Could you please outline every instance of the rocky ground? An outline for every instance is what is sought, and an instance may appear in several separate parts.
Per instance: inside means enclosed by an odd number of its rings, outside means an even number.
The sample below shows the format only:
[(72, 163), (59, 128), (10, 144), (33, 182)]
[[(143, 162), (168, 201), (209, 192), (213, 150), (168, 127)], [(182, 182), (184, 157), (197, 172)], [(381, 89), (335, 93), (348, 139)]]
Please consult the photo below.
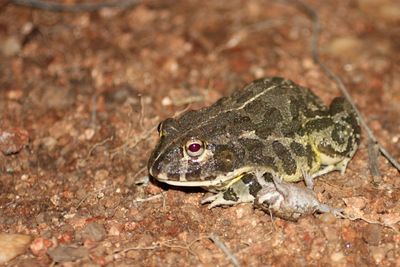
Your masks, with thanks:
[[(109, 8), (90, 13), (57, 13), (20, 7), (2, 1), (0, 8), (0, 264), (11, 266), (45, 266), (55, 264), (66, 266), (226, 266), (237, 264), (222, 249), (225, 245), (241, 266), (287, 266), (291, 265), (332, 266), (400, 266), (400, 174), (383, 157), (379, 157), (380, 177), (373, 177), (368, 170), (367, 138), (364, 130), (362, 144), (343, 177), (338, 173), (330, 173), (317, 180), (315, 190), (320, 201), (346, 210), (354, 219), (338, 219), (330, 214), (310, 216), (294, 222), (273, 218), (245, 203), (234, 207), (208, 209), (199, 202), (205, 193), (200, 189), (184, 190), (167, 186), (148, 179), (146, 167), (147, 160), (158, 139), (156, 128), (160, 121), (188, 109), (195, 109), (206, 106), (257, 78), (275, 75), (286, 77), (311, 88), (327, 103), (340, 93), (333, 82), (327, 78), (313, 62), (310, 53), (311, 23), (308, 17), (292, 4), (282, 1), (211, 1), (191, 0), (185, 1), (149, 0), (129, 9), (120, 10)], [(381, 143), (400, 161), (400, 3), (395, 0), (369, 0), (319, 1), (305, 1), (316, 10), (321, 18), (321, 57), (344, 81), (361, 112)]]

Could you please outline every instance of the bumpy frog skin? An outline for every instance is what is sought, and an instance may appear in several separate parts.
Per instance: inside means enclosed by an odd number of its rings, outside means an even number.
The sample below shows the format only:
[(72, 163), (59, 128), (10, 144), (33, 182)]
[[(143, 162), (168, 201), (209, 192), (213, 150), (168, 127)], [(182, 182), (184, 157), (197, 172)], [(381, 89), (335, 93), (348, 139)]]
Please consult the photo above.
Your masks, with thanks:
[(334, 99), (328, 109), (319, 98), (308, 89), (300, 86), (291, 81), (276, 77), (257, 80), (228, 97), (222, 98), (210, 107), (184, 113), (179, 119), (169, 118), (159, 125), (160, 140), (148, 162), (149, 173), (158, 180), (172, 185), (191, 187), (198, 186), (215, 193), (202, 202), (211, 202), (210, 207), (226, 204), (230, 205), (242, 202), (253, 202), (264, 198), (263, 192), (270, 192), (274, 177), (279, 177), (282, 183), (299, 181), (305, 179), (307, 186), (312, 188), (312, 179), (323, 174), (336, 170), (344, 172), (348, 163), (357, 149), (360, 137), (360, 127), (356, 116), (349, 103), (343, 98), (339, 97)]

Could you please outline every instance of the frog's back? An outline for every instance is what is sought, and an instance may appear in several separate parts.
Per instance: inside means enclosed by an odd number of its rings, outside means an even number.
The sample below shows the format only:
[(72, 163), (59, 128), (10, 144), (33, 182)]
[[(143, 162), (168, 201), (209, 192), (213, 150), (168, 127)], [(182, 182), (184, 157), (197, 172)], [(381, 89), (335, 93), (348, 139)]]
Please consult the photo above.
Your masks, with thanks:
[(235, 91), (231, 96), (222, 98), (211, 106), (197, 111), (188, 112), (183, 115), (179, 121), (183, 129), (190, 131), (194, 129), (193, 125), (198, 129), (209, 134), (218, 135), (222, 133), (216, 129), (220, 128), (224, 131), (229, 132), (232, 127), (234, 137), (238, 130), (255, 130), (257, 135), (261, 138), (265, 138), (273, 136), (292, 136), (299, 129), (300, 125), (304, 123), (310, 118), (314, 118), (317, 116), (322, 116), (326, 114), (327, 108), (315, 94), (307, 88), (300, 86), (289, 80), (277, 77), (259, 79), (254, 81), (243, 89)]
[(289, 80), (278, 77), (274, 77), (256, 80), (243, 89), (236, 92), (230, 97), (226, 99), (224, 105), (231, 107), (230, 109), (239, 116), (248, 117), (252, 123), (252, 127), (259, 138), (264, 139), (275, 137), (293, 137), (299, 130), (302, 124), (317, 116), (324, 116), (329, 112), (327, 108), (315, 94), (307, 88), (300, 86)]

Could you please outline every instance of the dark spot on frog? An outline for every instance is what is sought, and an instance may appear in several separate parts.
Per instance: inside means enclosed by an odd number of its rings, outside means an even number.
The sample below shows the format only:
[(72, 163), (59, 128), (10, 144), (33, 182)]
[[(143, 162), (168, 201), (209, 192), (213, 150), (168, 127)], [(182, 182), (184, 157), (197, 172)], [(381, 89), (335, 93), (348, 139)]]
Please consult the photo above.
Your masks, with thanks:
[(168, 180), (175, 181), (179, 181), (180, 179), (180, 174), (177, 172), (171, 172), (167, 173)]
[(201, 170), (201, 166), (199, 162), (196, 162), (189, 160), (188, 165), (189, 166), (187, 172), (186, 171), (186, 176), (185, 178), (189, 181), (196, 181), (200, 180)]
[(231, 148), (227, 145), (217, 145), (215, 148), (214, 156), (216, 167), (217, 170), (223, 172), (229, 172), (234, 170), (237, 166), (235, 165), (236, 161), (236, 157), (234, 153), (232, 152), (234, 148)]
[(280, 128), (279, 126), (282, 122), (283, 118), (280, 111), (276, 108), (270, 108), (264, 113), (262, 122), (260, 123), (255, 127), (253, 127), (257, 130), (255, 131), (256, 135), (263, 139), (265, 139), (269, 137), (275, 131)]
[(270, 137), (273, 131), (273, 128), (271, 128), (263, 127), (263, 123), (261, 123), (259, 128), (258, 126), (255, 131), (255, 134), (259, 137), (263, 139), (269, 138), (268, 137), (269, 135)]
[(304, 127), (306, 131), (306, 132), (311, 133), (321, 131), (330, 127), (334, 124), (332, 118), (326, 117), (322, 118), (318, 118), (313, 120), (308, 121)]
[(215, 180), (216, 178), (216, 176), (212, 175), (208, 175), (210, 176), (207, 176), (203, 179), (207, 181)]
[(259, 100), (254, 100), (246, 105), (244, 109), (248, 114), (254, 115), (258, 115), (263, 114), (263, 112), (265, 109), (266, 104), (264, 101), (257, 99)]
[(281, 129), (283, 136), (288, 137), (294, 137), (297, 132), (298, 132), (301, 127), (301, 122), (297, 120), (293, 121), (289, 122), (291, 123), (286, 123), (282, 125)]
[(308, 168), (312, 168), (313, 164), (315, 161), (315, 153), (312, 149), (312, 147), (309, 143), (306, 147), (307, 164), (310, 167)]
[(341, 151), (337, 148), (332, 147), (332, 145), (327, 143), (328, 144), (319, 144), (318, 146), (318, 150), (327, 155), (329, 155), (333, 157), (336, 156), (346, 156), (353, 148), (354, 141), (352, 138), (352, 141), (348, 141), (346, 147)]
[(223, 194), (223, 198), (226, 200), (237, 201), (239, 198), (233, 189), (234, 188), (228, 188)]
[(290, 98), (290, 103), (289, 107), (291, 115), (294, 120), (298, 118), (301, 110), (305, 109), (305, 103), (296, 99), (292, 98), (291, 100)]
[(279, 124), (283, 119), (283, 118), (280, 111), (276, 108), (273, 108), (275, 107), (267, 109), (264, 113), (264, 118), (263, 123), (264, 127), (271, 128), (275, 128), (277, 124)]
[(290, 144), (290, 148), (295, 154), (296, 155), (300, 157), (302, 157), (306, 155), (306, 153), (305, 149), (303, 145), (295, 141), (294, 141)]
[(262, 187), (258, 182), (256, 178), (253, 174), (245, 174), (242, 178), (241, 180), (247, 185), (249, 189), (249, 193), (253, 196), (256, 197), (257, 193), (262, 189)]
[[(250, 117), (237, 114), (234, 114), (234, 116), (225, 118), (226, 132), (229, 133), (234, 136), (239, 136), (241, 132), (254, 130), (256, 128), (255, 124), (251, 121)], [(240, 125), (240, 127), (237, 126)]]
[(268, 183), (273, 183), (273, 175), (271, 173), (267, 172), (263, 174), (263, 176), (264, 180)]
[[(346, 98), (341, 97), (337, 97), (333, 99), (330, 106), (330, 110), (329, 111), (331, 115), (334, 115), (350, 109), (351, 111), (351, 107), (350, 104), (344, 99)], [(348, 105), (348, 106), (345, 105), (349, 104)]]
[(240, 144), (243, 146), (243, 150), (246, 151), (246, 156), (249, 163), (255, 164), (263, 166), (275, 168), (275, 162), (274, 158), (268, 155), (263, 151), (264, 145), (261, 141), (254, 139), (250, 139), (242, 138), (244, 139), (239, 139)]
[(274, 141), (272, 144), (272, 147), (275, 153), (282, 162), (282, 166), (286, 174), (290, 175), (295, 173), (297, 168), (296, 163), (291, 154), (289, 150), (282, 144), (278, 141)]
[(327, 144), (319, 144), (318, 146), (318, 150), (323, 153), (325, 154), (333, 157), (333, 156), (341, 154), (343, 154), (338, 151), (339, 150), (334, 149), (331, 145)]

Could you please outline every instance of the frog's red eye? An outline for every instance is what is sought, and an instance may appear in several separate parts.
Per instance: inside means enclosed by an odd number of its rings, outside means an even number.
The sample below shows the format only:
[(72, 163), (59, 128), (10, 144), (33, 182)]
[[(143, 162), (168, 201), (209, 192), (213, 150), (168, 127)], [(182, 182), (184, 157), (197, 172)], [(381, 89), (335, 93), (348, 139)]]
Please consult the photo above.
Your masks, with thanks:
[(191, 157), (197, 157), (204, 153), (204, 143), (200, 140), (196, 139), (192, 139), (187, 142), (185, 147), (186, 151), (187, 154)]

